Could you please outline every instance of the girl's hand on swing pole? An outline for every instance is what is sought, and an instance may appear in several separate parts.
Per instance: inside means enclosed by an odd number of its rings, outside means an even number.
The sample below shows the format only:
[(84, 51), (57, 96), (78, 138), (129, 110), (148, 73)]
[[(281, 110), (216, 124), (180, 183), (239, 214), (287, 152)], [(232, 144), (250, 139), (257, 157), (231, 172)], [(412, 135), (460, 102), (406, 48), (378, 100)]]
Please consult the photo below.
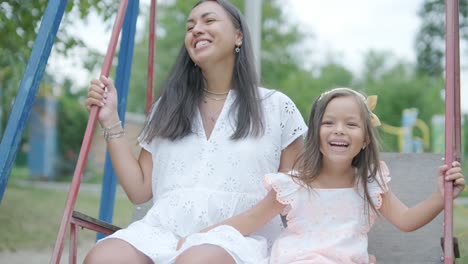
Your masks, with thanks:
[(444, 181), (449, 181), (453, 182), (453, 198), (455, 199), (462, 192), (465, 187), (465, 181), (463, 173), (461, 168), (461, 164), (459, 162), (455, 161), (454, 161), (451, 168), (449, 169), (448, 165), (443, 165), (439, 167), (438, 174), (438, 189), (442, 196), (444, 195)]

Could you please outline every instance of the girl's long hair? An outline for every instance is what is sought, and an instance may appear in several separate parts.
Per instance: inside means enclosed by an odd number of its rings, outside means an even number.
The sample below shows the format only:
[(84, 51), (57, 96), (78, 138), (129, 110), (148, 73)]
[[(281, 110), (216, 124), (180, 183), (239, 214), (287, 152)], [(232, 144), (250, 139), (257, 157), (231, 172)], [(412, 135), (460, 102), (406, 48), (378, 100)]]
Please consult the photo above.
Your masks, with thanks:
[[(157, 103), (153, 103), (152, 109), (145, 126), (140, 136), (143, 141), (149, 142), (156, 137), (166, 138), (172, 140), (183, 138), (192, 132), (192, 124), (198, 105), (203, 96), (204, 80), (201, 69), (195, 65), (188, 53), (184, 44), (181, 49), (164, 85), (162, 93)], [(264, 133), (263, 113), (259, 96), (259, 82), (255, 66), (250, 34), (246, 24), (239, 10), (227, 1), (221, 0), (201, 0), (193, 8), (206, 1), (214, 1), (223, 7), (230, 18), (235, 28), (241, 31), (243, 38), (242, 45), (235, 58), (231, 89), (237, 90), (237, 95), (230, 112), (237, 110), (237, 119), (236, 129), (230, 139), (237, 139), (244, 138), (250, 135), (258, 136)]]
[(377, 133), (370, 120), (370, 111), (367, 106), (365, 97), (361, 94), (348, 88), (336, 88), (324, 93), (314, 101), (309, 120), (309, 127), (304, 150), (300, 155), (294, 166), (297, 170), (299, 174), (291, 176), (299, 179), (301, 184), (311, 188), (312, 183), (317, 177), (322, 169), (323, 155), (320, 150), (320, 129), (323, 116), (326, 108), (330, 101), (336, 98), (343, 97), (351, 97), (355, 99), (359, 106), (364, 123), (364, 130), (367, 146), (358, 153), (352, 160), (352, 166), (357, 169), (355, 182), (362, 188), (364, 196), (365, 205), (368, 210), (369, 206), (374, 212), (379, 214), (370, 196), (368, 189), (368, 183), (376, 180), (379, 185), (384, 181), (376, 178), (380, 176), (379, 142), (377, 137)]

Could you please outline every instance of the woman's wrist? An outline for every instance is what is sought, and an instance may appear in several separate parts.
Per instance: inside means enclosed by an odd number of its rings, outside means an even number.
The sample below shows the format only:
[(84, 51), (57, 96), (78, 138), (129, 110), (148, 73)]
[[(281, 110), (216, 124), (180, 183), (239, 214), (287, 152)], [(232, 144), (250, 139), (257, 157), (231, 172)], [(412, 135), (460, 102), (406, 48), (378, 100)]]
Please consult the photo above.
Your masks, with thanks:
[(109, 129), (109, 128), (116, 129), (112, 127), (119, 122), (120, 122), (120, 118), (119, 118), (118, 114), (116, 114), (111, 117), (105, 120), (101, 121), (100, 122), (101, 128), (106, 129), (106, 128)]
[(119, 138), (125, 136), (125, 131), (123, 128), (122, 123), (118, 117), (118, 116), (111, 119), (109, 119), (114, 121), (110, 121), (104, 122), (101, 124), (102, 128), (102, 133), (105, 140), (108, 141), (112, 139)]

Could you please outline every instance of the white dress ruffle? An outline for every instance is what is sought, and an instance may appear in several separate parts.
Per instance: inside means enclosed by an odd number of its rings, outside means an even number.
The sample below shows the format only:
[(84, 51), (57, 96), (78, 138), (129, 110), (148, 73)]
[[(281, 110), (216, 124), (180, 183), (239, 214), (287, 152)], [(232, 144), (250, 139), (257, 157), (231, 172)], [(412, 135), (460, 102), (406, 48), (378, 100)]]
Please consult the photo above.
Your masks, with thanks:
[[(282, 173), (271, 173), (264, 177), (265, 188), (269, 190), (274, 189), (277, 194), (277, 200), (281, 203), (287, 205), (282, 214), (287, 214), (287, 227), (274, 243), (269, 264), (305, 264), (368, 263), (368, 245), (367, 234), (377, 216), (371, 209), (365, 210), (362, 188), (358, 187), (352, 188), (338, 188), (324, 189), (316, 188), (310, 189), (298, 183), (297, 179)], [(387, 166), (382, 161), (381, 170), (376, 180), (367, 183), (370, 198), (378, 210), (382, 204), (382, 194), (388, 191), (387, 183), (391, 180)]]

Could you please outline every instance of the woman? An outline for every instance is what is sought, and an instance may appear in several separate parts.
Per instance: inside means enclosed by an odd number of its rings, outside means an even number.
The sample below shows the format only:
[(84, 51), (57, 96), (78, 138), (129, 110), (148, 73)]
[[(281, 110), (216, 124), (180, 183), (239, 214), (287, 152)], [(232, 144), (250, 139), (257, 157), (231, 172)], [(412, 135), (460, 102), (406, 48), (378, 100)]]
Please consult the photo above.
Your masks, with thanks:
[(293, 162), (303, 146), (302, 134), (306, 132), (307, 127), (292, 101), (282, 93), (258, 87), (258, 79), (255, 70), (249, 33), (239, 11), (225, 0), (211, 1), (207, 0), (196, 4), (189, 15), (186, 24), (185, 42), (170, 73), (161, 96), (154, 105), (139, 140), (142, 149), (138, 159), (133, 157), (117, 112), (116, 93), (112, 82), (104, 77), (91, 82), (86, 103), (88, 110), (92, 104), (100, 106), (99, 121), (104, 130), (113, 165), (120, 183), (133, 203), (138, 204), (153, 199), (153, 206), (144, 218), (100, 241), (87, 255), (84, 263), (249, 263), (250, 254), (261, 254), (266, 257), (268, 248), (261, 252), (248, 252), (252, 244), (268, 241), (270, 245), (282, 229), (281, 218), (275, 218), (254, 236), (233, 238), (213, 233), (192, 239), (181, 250), (176, 250), (178, 240), (208, 226), (230, 217), (252, 206), (265, 195), (260, 178), (266, 173), (290, 170)]

